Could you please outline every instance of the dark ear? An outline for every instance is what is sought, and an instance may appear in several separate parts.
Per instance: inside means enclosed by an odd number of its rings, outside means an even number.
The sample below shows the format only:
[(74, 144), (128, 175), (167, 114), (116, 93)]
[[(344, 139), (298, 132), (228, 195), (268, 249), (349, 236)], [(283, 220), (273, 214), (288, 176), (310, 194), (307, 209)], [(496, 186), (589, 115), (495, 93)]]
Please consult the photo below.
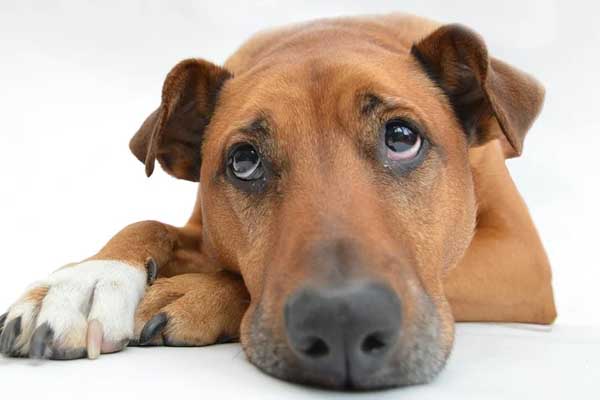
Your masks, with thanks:
[(412, 53), (417, 58), (428, 74), (445, 92), (472, 145), (479, 145), (497, 137), (502, 140), (506, 158), (521, 155), (525, 135), (539, 113), (544, 100), (544, 89), (534, 78), (519, 70), (489, 56), (484, 42), (478, 34), (460, 25), (447, 25), (441, 27), (413, 46)]
[(230, 73), (224, 69), (206, 61), (197, 59), (188, 59), (177, 64), (168, 74), (163, 85), (161, 105), (145, 121), (130, 142), (130, 148), (136, 157), (145, 164), (146, 173), (149, 177), (154, 169), (155, 160), (158, 159), (164, 170), (177, 178), (198, 182), (201, 160), (201, 144), (204, 131), (209, 122), (214, 111), (218, 93), (225, 80), (231, 77)]

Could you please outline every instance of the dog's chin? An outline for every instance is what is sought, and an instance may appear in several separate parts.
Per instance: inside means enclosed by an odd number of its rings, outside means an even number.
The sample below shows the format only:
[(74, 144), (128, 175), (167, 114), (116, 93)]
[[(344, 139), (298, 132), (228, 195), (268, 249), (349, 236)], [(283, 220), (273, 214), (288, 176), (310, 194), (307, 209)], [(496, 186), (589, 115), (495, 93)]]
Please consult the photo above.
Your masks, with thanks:
[(333, 390), (359, 391), (378, 390), (396, 387), (428, 383), (437, 376), (444, 367), (452, 347), (453, 337), (453, 325), (445, 330), (431, 304), (427, 313), (423, 312), (411, 329), (407, 329), (400, 336), (395, 350), (384, 365), (376, 371), (365, 376), (351, 376), (351, 374), (336, 376), (320, 374), (302, 368), (297, 358), (290, 349), (286, 340), (274, 335), (261, 311), (258, 307), (252, 319), (250, 333), (242, 342), (249, 361), (264, 372), (274, 377), (290, 382)]

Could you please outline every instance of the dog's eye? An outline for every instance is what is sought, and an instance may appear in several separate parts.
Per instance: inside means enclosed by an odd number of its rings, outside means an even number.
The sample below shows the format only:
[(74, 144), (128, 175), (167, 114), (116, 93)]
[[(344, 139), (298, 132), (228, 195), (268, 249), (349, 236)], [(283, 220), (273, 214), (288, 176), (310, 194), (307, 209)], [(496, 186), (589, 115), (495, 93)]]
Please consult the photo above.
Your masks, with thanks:
[(236, 146), (230, 154), (228, 162), (229, 167), (234, 176), (241, 180), (250, 181), (262, 178), (263, 174), (263, 169), (260, 155), (254, 146), (247, 143)]
[(411, 160), (418, 154), (422, 144), (422, 137), (412, 128), (408, 124), (401, 120), (391, 120), (386, 123), (385, 128), (385, 134), (384, 138), (387, 149), (387, 157), (392, 160), (399, 161)]

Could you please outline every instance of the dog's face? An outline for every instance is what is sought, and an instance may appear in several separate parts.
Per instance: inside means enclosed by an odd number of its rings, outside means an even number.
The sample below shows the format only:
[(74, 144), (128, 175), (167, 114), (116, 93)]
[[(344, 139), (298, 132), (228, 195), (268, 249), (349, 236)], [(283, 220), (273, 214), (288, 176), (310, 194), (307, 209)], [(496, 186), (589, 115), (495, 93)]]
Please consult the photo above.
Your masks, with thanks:
[[(204, 145), (201, 194), (206, 236), (226, 264), (239, 266), (253, 300), (242, 326), (242, 341), (251, 360), (274, 375), (335, 386), (351, 385), (362, 387), (427, 381), (442, 366), (452, 342), (452, 318), (442, 292), (441, 277), (444, 270), (455, 263), (470, 241), (475, 219), (475, 206), (467, 154), (466, 138), (440, 90), (433, 86), (412, 55), (374, 58), (353, 54), (353, 63), (310, 59), (296, 65), (277, 65), (226, 84)], [(350, 315), (348, 325), (367, 324), (350, 341), (372, 341), (376, 348), (363, 353), (374, 366), (351, 365), (349, 369), (320, 359), (343, 357), (335, 342), (342, 342), (352, 327), (340, 322), (339, 332), (323, 333), (304, 319), (337, 317), (341, 310), (319, 310), (331, 301), (331, 308), (342, 308), (355, 297), (374, 306), (375, 322), (370, 316)], [(307, 356), (312, 347), (322, 347), (323, 355)], [(369, 287), (381, 284), (393, 299)], [(314, 363), (316, 368), (302, 367)]]
[[(235, 77), (205, 61), (186, 61), (175, 68), (166, 81), (162, 107), (145, 122), (147, 132), (131, 144), (143, 148), (141, 155), (150, 171), (155, 157), (176, 177), (200, 179), (204, 251), (224, 266), (241, 272), (252, 300), (241, 327), (241, 341), (250, 360), (264, 371), (280, 378), (337, 388), (350, 387), (364, 389), (427, 382), (443, 367), (453, 342), (453, 319), (441, 285), (444, 274), (458, 262), (470, 243), (476, 220), (476, 205), (468, 154), (469, 147), (497, 137), (504, 111), (481, 81), (495, 72), (479, 69), (478, 61), (458, 59), (460, 51), (440, 50), (440, 42), (471, 40), (484, 49), (477, 36), (459, 27), (445, 27), (403, 54), (366, 49), (341, 49), (332, 57), (317, 51), (310, 57), (272, 63)], [(508, 141), (519, 151), (522, 127), (510, 132), (503, 126)], [(201, 154), (190, 136), (202, 131)], [(460, 63), (471, 69), (450, 70), (443, 63)], [(175, 101), (169, 101), (169, 91), (179, 91)]]

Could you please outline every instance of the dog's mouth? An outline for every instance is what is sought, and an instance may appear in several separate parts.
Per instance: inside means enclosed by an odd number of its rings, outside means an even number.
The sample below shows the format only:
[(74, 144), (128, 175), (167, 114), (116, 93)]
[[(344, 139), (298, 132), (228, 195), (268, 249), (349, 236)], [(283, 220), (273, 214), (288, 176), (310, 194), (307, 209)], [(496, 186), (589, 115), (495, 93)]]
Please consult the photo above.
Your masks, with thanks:
[[(453, 334), (453, 325), (443, 323), (434, 304), (426, 295), (421, 296), (408, 313), (399, 312), (400, 306), (390, 291), (383, 285), (361, 282), (350, 287), (336, 288), (333, 293), (316, 293), (314, 289), (297, 293), (287, 301), (281, 320), (273, 317), (266, 304), (251, 307), (245, 318), (246, 331), (242, 331), (242, 342), (249, 361), (268, 374), (287, 381), (334, 390), (363, 391), (426, 383), (430, 381), (442, 370), (451, 349)], [(403, 320), (396, 318), (399, 313)]]

